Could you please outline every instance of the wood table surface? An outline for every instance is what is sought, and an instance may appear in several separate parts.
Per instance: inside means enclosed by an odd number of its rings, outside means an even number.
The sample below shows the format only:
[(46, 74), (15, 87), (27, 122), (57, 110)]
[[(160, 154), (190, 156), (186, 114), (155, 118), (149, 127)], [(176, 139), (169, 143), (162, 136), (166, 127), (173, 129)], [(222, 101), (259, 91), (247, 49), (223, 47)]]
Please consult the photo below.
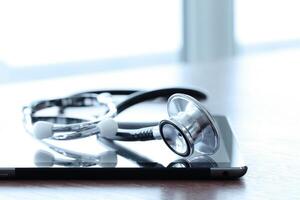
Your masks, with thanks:
[[(185, 86), (192, 87), (206, 91), (209, 98), (204, 104), (212, 113), (226, 115), (229, 119), (240, 146), (241, 151), (249, 168), (247, 174), (239, 180), (121, 180), (52, 180), (0, 181), (0, 199), (156, 199), (293, 199), (300, 199), (300, 86), (300, 51), (290, 50), (241, 57), (212, 63), (188, 65), (181, 64), (154, 66), (106, 71), (97, 74), (68, 77), (46, 80), (0, 85), (1, 96), (6, 96), (6, 101), (2, 98), (0, 103), (14, 104), (14, 98), (22, 97), (30, 99), (37, 99), (64, 95), (84, 90), (111, 88), (118, 88), (153, 89), (163, 87)], [(9, 110), (3, 109), (2, 114), (9, 115)], [(0, 120), (8, 120), (3, 116)]]

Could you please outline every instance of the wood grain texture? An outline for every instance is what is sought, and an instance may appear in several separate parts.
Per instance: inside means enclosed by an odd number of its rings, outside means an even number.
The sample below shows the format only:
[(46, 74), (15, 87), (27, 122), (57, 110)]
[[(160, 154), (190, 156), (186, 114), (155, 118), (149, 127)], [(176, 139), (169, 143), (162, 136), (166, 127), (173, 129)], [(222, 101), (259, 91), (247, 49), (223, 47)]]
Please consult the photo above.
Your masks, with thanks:
[[(290, 51), (240, 58), (227, 61), (189, 66), (179, 66), (151, 67), (144, 69), (135, 69), (114, 71), (100, 74), (52, 80), (30, 82), (21, 84), (13, 84), (0, 86), (1, 93), (15, 98), (17, 94), (29, 99), (51, 97), (51, 95), (64, 95), (82, 90), (108, 88), (127, 88), (148, 89), (172, 86), (190, 86), (208, 91), (209, 99), (205, 104), (212, 113), (221, 114), (228, 116), (239, 143), (249, 169), (246, 175), (239, 180), (231, 181), (215, 181), (211, 180), (185, 181), (151, 180), (152, 181), (132, 180), (123, 181), (115, 180), (80, 181), (75, 180), (67, 181), (0, 181), (0, 199), (7, 199), (105, 199), (226, 199), (300, 199), (300, 155), (299, 151), (300, 137), (299, 131), (300, 119), (300, 97), (299, 90), (300, 80), (299, 76), (300, 51)], [(9, 103), (13, 104), (14, 100), (10, 98)], [(9, 114), (9, 110), (4, 112)]]
[(245, 192), (245, 189), (243, 181), (228, 181), (224, 182), (220, 181), (168, 181), (164, 180), (160, 181), (133, 181), (127, 180), (129, 181), (20, 181), (9, 181), (1, 182), (0, 196), (5, 195), (5, 199), (13, 199), (23, 197), (22, 199), (40, 199), (41, 197), (45, 198), (66, 199), (72, 198), (73, 199), (154, 199), (193, 199), (210, 198), (208, 199), (228, 198), (232, 197), (232, 192), (238, 197), (242, 197)]

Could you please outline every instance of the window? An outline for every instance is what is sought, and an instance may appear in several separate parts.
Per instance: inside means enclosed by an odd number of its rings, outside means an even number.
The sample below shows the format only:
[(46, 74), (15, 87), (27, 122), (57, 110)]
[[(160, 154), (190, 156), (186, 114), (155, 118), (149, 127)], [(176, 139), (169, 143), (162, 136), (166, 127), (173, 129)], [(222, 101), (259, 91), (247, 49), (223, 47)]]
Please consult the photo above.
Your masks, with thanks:
[(237, 45), (243, 50), (270, 50), (280, 48), (300, 46), (300, 26), (298, 26), (300, 15), (299, 11), (300, 3), (299, 1), (293, 0), (278, 1), (266, 0), (262, 1), (256, 0), (246, 1), (248, 0), (235, 0), (235, 17), (236, 37)]
[(43, 72), (51, 70), (59, 65), (60, 68), (66, 66), (66, 70), (72, 71), (71, 67), (67, 67), (68, 63), (75, 64), (89, 62), (93, 61), (94, 68), (101, 69), (101, 62), (105, 60), (105, 65), (109, 65), (109, 61), (113, 61), (113, 65), (119, 65), (115, 61), (117, 59), (127, 59), (138, 60), (143, 64), (147, 64), (147, 56), (154, 56), (172, 58), (177, 58), (182, 45), (181, 36), (181, 0), (142, 0), (108, 0), (49, 0), (45, 1), (33, 0), (11, 0), (9, 1), (0, 1), (0, 67), (10, 70), (32, 70), (36, 73), (42, 68), (44, 68)]

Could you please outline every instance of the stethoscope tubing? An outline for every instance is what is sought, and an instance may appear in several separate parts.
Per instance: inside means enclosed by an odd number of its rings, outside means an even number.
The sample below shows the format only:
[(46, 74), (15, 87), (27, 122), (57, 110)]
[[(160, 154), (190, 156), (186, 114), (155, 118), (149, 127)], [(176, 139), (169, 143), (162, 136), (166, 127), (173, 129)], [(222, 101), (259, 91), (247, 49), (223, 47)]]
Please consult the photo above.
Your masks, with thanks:
[[(199, 101), (204, 100), (208, 97), (203, 93), (197, 90), (185, 88), (165, 88), (149, 91), (125, 90), (102, 90), (83, 92), (79, 93), (63, 98), (38, 101), (31, 104), (23, 109), (25, 126), (28, 127), (28, 121), (32, 125), (33, 134), (36, 138), (43, 139), (47, 138), (55, 140), (72, 140), (91, 136), (95, 135), (103, 137), (107, 139), (125, 141), (144, 141), (149, 140), (162, 139), (161, 121), (159, 122), (149, 122), (145, 123), (141, 122), (118, 122), (110, 118), (114, 118), (127, 109), (137, 104), (156, 99), (157, 98), (163, 98), (168, 99), (168, 109), (170, 104), (169, 100), (176, 96), (180, 97), (193, 104), (197, 105)], [(64, 109), (71, 107), (79, 107), (98, 106), (103, 105), (107, 108), (107, 112), (104, 115), (98, 116), (91, 120), (86, 120), (78, 118), (63, 117)], [(59, 114), (56, 116), (50, 117), (52, 116), (41, 117), (35, 116), (35, 113), (46, 108), (54, 107), (53, 106), (59, 107)], [(118, 103), (114, 103), (112, 96), (114, 95), (127, 95), (124, 100)], [(176, 150), (172, 150), (176, 153), (183, 156), (187, 156), (191, 153), (184, 153), (179, 154)], [(179, 131), (186, 131), (184, 125)], [(195, 111), (202, 113), (204, 108)], [(189, 134), (184, 132), (183, 134), (190, 136)], [(189, 143), (193, 146), (193, 141)], [(209, 114), (205, 113), (203, 114), (206, 116)], [(169, 146), (170, 150), (174, 148)], [(168, 111), (172, 118), (172, 114)], [(167, 145), (169, 143), (165, 141)]]
[[(115, 106), (116, 110), (114, 109), (112, 105), (109, 105), (108, 113), (106, 113), (105, 117), (114, 117), (130, 107), (139, 103), (157, 98), (167, 98), (173, 94), (178, 93), (184, 93), (192, 96), (199, 100), (204, 100), (208, 97), (205, 94), (197, 90), (185, 88), (165, 88), (161, 89), (149, 91), (127, 90), (102, 90), (82, 92), (63, 98), (38, 101), (34, 102), (30, 105), (25, 107), (31, 111), (30, 117), (26, 116), (24, 122), (32, 124), (40, 119), (42, 122), (42, 117), (35, 117), (33, 114), (37, 111), (48, 107), (55, 106), (60, 107), (60, 112), (63, 113), (63, 109), (70, 107), (77, 107), (84, 106), (82, 102), (82, 98), (96, 98), (97, 95), (104, 93), (108, 93), (112, 95), (129, 95), (126, 99), (122, 101)], [(96, 120), (92, 121), (84, 121), (77, 123), (63, 124), (59, 123), (56, 127), (57, 131), (80, 131), (99, 122), (101, 119)], [(157, 125), (159, 122), (151, 122), (147, 124), (143, 123), (128, 123), (120, 123), (120, 128), (133, 129), (141, 127)], [(74, 122), (82, 119), (59, 117), (61, 121), (72, 121)], [(51, 119), (48, 117), (44, 117), (44, 119)], [(115, 112), (110, 112), (112, 108)], [(77, 128), (82, 127), (84, 128)]]

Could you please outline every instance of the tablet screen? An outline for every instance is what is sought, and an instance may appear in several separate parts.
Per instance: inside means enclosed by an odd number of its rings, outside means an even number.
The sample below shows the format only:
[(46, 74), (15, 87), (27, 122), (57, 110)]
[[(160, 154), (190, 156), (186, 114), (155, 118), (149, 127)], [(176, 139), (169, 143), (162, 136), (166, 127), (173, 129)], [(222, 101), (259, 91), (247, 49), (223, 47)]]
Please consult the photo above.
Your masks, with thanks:
[(197, 168), (239, 167), (245, 166), (239, 154), (236, 142), (226, 118), (222, 116), (214, 116), (215, 119), (220, 129), (220, 146), (216, 153), (212, 155), (203, 155), (196, 152), (188, 157), (182, 157), (177, 155), (168, 148), (162, 140), (130, 142), (111, 141), (95, 136), (80, 139), (65, 141), (55, 141), (47, 139), (40, 141), (34, 138), (23, 129), (21, 111), (13, 120), (1, 127), (1, 131), (0, 150), (1, 154), (0, 159), (0, 168), (49, 167), (86, 167), (109, 168), (141, 168), (150, 167)]

